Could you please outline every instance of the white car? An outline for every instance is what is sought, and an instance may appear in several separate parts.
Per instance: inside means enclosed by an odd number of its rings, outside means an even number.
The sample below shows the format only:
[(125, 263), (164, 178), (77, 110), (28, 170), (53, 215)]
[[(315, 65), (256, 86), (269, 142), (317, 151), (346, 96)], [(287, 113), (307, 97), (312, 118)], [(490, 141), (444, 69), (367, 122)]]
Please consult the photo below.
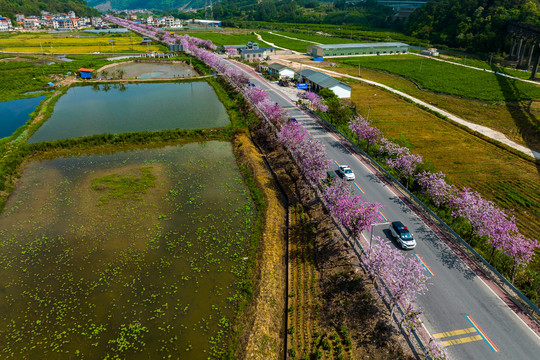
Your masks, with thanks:
[(348, 165), (340, 165), (338, 171), (346, 180), (355, 180), (355, 175)]
[(398, 221), (391, 222), (390, 230), (392, 235), (399, 243), (403, 249), (414, 249), (416, 245), (416, 242), (412, 235), (409, 231), (406, 226), (404, 226), (402, 222)]

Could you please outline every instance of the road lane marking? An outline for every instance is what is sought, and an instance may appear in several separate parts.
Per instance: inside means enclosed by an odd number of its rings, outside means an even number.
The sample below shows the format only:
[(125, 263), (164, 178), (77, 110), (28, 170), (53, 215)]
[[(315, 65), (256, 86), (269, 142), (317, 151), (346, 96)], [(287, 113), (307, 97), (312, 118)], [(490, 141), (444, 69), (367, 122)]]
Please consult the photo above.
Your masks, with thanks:
[(388, 222), (389, 221), (387, 217), (380, 211), (379, 210), (379, 215), (386, 221), (384, 222)]
[(465, 316), (466, 318), (469, 322), (477, 331), (483, 339), (494, 352), (499, 352), (499, 350), (496, 346), (492, 341), (479, 326), (474, 320), (473, 318), (469, 316)]
[(353, 183), (359, 191), (363, 194), (365, 194), (365, 191), (355, 182), (353, 182)]
[(425, 262), (422, 258), (422, 257), (418, 255), (415, 252), (414, 256), (417, 257), (417, 258), (425, 269), (431, 276), (435, 276), (435, 274), (431, 269)]
[(474, 327), (452, 331), (444, 332), (430, 335), (434, 338), (437, 339), (454, 336), (459, 335), (467, 334), (476, 332), (476, 330)]
[(454, 339), (446, 341), (441, 341), (442, 346), (446, 347), (470, 342), (482, 340), (482, 336), (478, 335), (462, 338)]

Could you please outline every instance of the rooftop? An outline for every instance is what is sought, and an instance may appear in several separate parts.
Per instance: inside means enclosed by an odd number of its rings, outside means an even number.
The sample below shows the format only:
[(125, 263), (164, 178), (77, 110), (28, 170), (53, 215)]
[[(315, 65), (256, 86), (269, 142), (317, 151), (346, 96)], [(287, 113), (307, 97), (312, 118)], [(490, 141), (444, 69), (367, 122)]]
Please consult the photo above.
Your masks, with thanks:
[(277, 63), (273, 63), (269, 65), (268, 64), (268, 68), (278, 71), (285, 69), (287, 69), (292, 70), (292, 69), (284, 65)]
[(92, 72), (95, 70), (93, 69), (85, 68), (81, 68), (77, 71), (88, 72)]
[(376, 43), (360, 43), (338, 44), (316, 45), (313, 46), (321, 48), (325, 50), (336, 49), (354, 48), (371, 47), (386, 47), (390, 46), (409, 47), (409, 45), (404, 43), (396, 42), (380, 42)]
[(334, 86), (340, 84), (350, 89), (350, 86), (341, 82), (338, 80), (326, 74), (309, 69), (305, 69), (298, 72), (298, 74), (312, 82), (324, 88), (329, 88)]

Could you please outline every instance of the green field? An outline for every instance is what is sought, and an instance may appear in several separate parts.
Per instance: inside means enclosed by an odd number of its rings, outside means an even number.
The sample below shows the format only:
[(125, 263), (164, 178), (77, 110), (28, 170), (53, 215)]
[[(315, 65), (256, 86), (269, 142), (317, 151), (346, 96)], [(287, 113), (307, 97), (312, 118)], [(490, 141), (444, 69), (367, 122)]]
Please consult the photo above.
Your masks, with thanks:
[(359, 26), (346, 26), (326, 24), (306, 24), (286, 23), (265, 22), (253, 21), (247, 22), (238, 22), (236, 26), (243, 27), (250, 29), (262, 29), (274, 31), (295, 32), (302, 32), (310, 34), (316, 32), (320, 32), (334, 36), (351, 39), (355, 42), (372, 42), (395, 41), (404, 42), (413, 45), (426, 46), (425, 41), (402, 34), (386, 30), (368, 30), (367, 28)]
[(250, 41), (257, 42), (261, 45), (267, 45), (258, 40), (257, 37), (252, 33), (246, 34), (240, 33), (202, 32), (191, 32), (187, 35), (195, 37), (206, 40), (211, 40), (216, 46), (233, 45), (239, 45), (246, 44)]
[(482, 71), (472, 69), (412, 55), (400, 55), (398, 56), (388, 56), (344, 58), (336, 58), (331, 60), (350, 66), (368, 68), (402, 76), (413, 81), (421, 88), (439, 93), (470, 99), (501, 103), (506, 102), (517, 102), (540, 99), (540, 88), (536, 85)]
[[(354, 43), (358, 43), (358, 40), (347, 38), (340, 37), (319, 35), (315, 33), (305, 33), (283, 32), (279, 32), (278, 34), (308, 41), (313, 42), (324, 44), (333, 44)], [(278, 32), (273, 32), (276, 33)], [(310, 44), (312, 43), (307, 43)]]
[(309, 45), (314, 45), (308, 42), (297, 40), (290, 39), (277, 35), (272, 34), (265, 32), (259, 32), (263, 40), (273, 43), (277, 46), (296, 51), (303, 53), (306, 53), (307, 47)]

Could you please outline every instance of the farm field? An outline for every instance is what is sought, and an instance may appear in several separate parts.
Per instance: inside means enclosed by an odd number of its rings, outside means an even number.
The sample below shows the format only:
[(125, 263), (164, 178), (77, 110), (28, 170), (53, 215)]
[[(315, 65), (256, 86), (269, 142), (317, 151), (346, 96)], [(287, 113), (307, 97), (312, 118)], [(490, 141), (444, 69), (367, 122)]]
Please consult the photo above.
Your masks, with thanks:
[[(148, 45), (140, 45), (142, 39), (139, 35), (132, 33), (128, 33), (132, 36), (125, 35), (119, 36), (118, 34), (106, 36), (76, 32), (74, 33), (61, 33), (57, 34), (41, 33), (21, 33), (9, 36), (0, 36), (0, 51), (28, 53), (92, 53), (96, 52), (107, 53), (138, 52), (145, 52), (148, 50), (159, 50), (163, 48), (156, 44)], [(110, 43), (111, 39), (115, 43)]]
[[(416, 97), (474, 123), (480, 124), (501, 132), (517, 143), (527, 146), (536, 151), (540, 151), (540, 133), (538, 117), (540, 116), (540, 104), (539, 100), (514, 103), (500, 103), (473, 101), (458, 97), (445, 95), (423, 90), (417, 88), (415, 83), (402, 77), (378, 71), (368, 69), (361, 67), (361, 77), (387, 85)], [(332, 70), (358, 76), (358, 68), (346, 65), (342, 65)]]
[(267, 46), (267, 44), (261, 44), (261, 41), (257, 39), (256, 35), (251, 33), (247, 34), (243, 33), (238, 33), (230, 32), (232, 33), (212, 32), (203, 32), (191, 33), (191, 32), (187, 34), (190, 36), (197, 37), (204, 40), (211, 40), (216, 46), (233, 45), (240, 45), (247, 44), (249, 41), (258, 42), (260, 46)]
[[(528, 237), (536, 239), (540, 229), (540, 176), (537, 166), (532, 163), (510, 153), (474, 136), (444, 120), (430, 114), (390, 93), (363, 83), (353, 83), (352, 88), (352, 100), (357, 106), (359, 113), (365, 116), (369, 112), (369, 118), (375, 126), (382, 130), (385, 136), (409, 147), (413, 152), (423, 156), (425, 162), (433, 164), (436, 169), (446, 174), (451, 182), (459, 187), (466, 186), (478, 191), (486, 198), (507, 209), (514, 209), (520, 230)], [(535, 268), (540, 269), (540, 262), (537, 257)]]
[(0, 271), (4, 287), (0, 297), (0, 324), (4, 330), (0, 336), (2, 359), (57, 357), (104, 358), (148, 359), (149, 354), (162, 358), (200, 359), (202, 352), (213, 358), (222, 356), (235, 309), (241, 299), (248, 262), (244, 259), (251, 256), (251, 239), (256, 210), (240, 174), (229, 142), (212, 141), (162, 147), (109, 149), (56, 158), (43, 158), (28, 164), (20, 182), (0, 216)]
[(399, 33), (388, 31), (376, 31), (368, 30), (364, 27), (348, 26), (325, 24), (303, 24), (299, 25), (294, 23), (283, 23), (254, 21), (238, 22), (240, 26), (255, 29), (262, 29), (274, 31), (282, 31), (294, 33), (314, 33), (318, 32), (342, 38), (349, 38), (356, 42), (371, 42), (394, 41), (404, 42), (413, 45), (423, 45), (424, 41)]
[(303, 41), (290, 39), (277, 35), (271, 34), (267, 32), (258, 32), (261, 36), (263, 40), (273, 43), (278, 46), (300, 52), (301, 53), (306, 53), (307, 46), (313, 44)]
[(318, 35), (314, 33), (288, 32), (282, 31), (278, 32), (274, 32), (274, 33), (295, 38), (305, 40), (310, 42), (307, 44), (312, 44), (312, 42), (315, 42), (323, 44), (335, 44), (352, 43), (356, 43), (359, 41), (353, 39), (330, 36)]
[(413, 81), (422, 88), (439, 93), (488, 102), (515, 102), (535, 100), (540, 100), (540, 86), (515, 80), (489, 73), (450, 64), (430, 59), (410, 55), (388, 56), (373, 57), (335, 58), (332, 61), (355, 67), (363, 67), (387, 72), (404, 77)]

